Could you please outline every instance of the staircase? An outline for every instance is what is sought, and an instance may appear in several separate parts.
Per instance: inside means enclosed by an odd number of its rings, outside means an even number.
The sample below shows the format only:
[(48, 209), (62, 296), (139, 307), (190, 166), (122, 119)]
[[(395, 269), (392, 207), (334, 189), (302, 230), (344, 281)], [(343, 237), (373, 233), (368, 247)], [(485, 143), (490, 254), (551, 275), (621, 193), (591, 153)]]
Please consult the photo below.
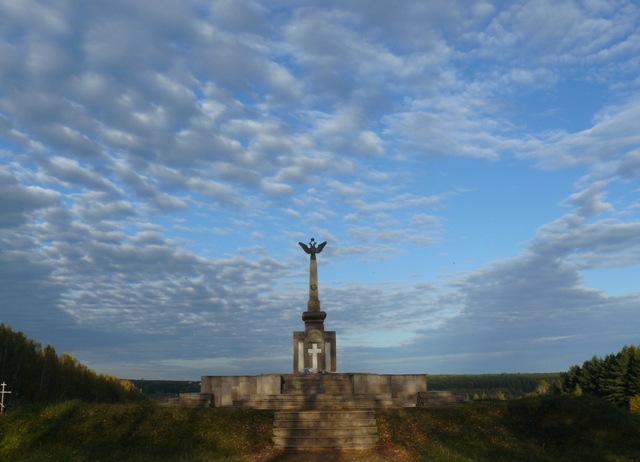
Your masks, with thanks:
[(274, 434), (273, 441), (276, 447), (281, 448), (310, 449), (315, 448), (342, 448), (365, 449), (375, 446), (378, 438), (375, 414), (375, 410), (332, 410), (296, 410), (276, 411), (274, 421)]
[(317, 448), (369, 448), (374, 447), (378, 439), (374, 408), (384, 405), (392, 405), (393, 401), (390, 396), (378, 395), (354, 395), (352, 379), (349, 375), (317, 374), (289, 376), (282, 386), (282, 393), (278, 398), (274, 420), (274, 443), (276, 447), (304, 449)]
[(275, 410), (273, 441), (276, 447), (304, 449), (321, 448), (351, 448), (364, 449), (374, 447), (378, 439), (375, 412), (376, 408), (402, 406), (388, 394), (354, 394), (352, 376), (341, 374), (311, 374), (307, 375), (288, 375), (283, 381), (280, 395), (253, 395), (233, 401), (234, 407), (242, 407)]

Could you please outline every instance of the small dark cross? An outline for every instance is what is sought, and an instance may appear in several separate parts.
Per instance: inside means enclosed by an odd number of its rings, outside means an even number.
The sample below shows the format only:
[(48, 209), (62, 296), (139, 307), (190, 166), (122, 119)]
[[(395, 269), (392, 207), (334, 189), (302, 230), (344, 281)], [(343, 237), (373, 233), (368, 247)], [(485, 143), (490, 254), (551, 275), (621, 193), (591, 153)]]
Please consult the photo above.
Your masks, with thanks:
[(1, 385), (2, 389), (0, 392), (1, 396), (0, 401), (0, 413), (2, 413), (3, 412), (5, 407), (4, 404), (4, 396), (5, 394), (9, 394), (12, 392), (10, 391), (5, 391), (5, 388), (7, 384), (4, 381)]

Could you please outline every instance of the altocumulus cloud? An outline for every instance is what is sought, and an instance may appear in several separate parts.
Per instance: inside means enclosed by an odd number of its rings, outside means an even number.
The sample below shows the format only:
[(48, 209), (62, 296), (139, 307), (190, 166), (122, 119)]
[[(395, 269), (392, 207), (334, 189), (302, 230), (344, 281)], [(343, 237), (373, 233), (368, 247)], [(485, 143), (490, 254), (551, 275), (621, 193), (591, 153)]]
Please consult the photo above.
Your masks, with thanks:
[(0, 1), (0, 321), (73, 355), (97, 370), (129, 377), (196, 378), (202, 374), (285, 372), (291, 368), (291, 332), (302, 328), (308, 261), (296, 244), (313, 237), (330, 242), (319, 258), (321, 295), (327, 328), (338, 332), (338, 369), (383, 372), (481, 372), (558, 370), (638, 341), (631, 321), (640, 303), (637, 282), (640, 271), (638, 55), (640, 10), (633, 1), (609, 0), (596, 3), (523, 1), (507, 5), (497, 2), (363, 2), (359, 0), (295, 3), (236, 1), (154, 1), (62, 2)]

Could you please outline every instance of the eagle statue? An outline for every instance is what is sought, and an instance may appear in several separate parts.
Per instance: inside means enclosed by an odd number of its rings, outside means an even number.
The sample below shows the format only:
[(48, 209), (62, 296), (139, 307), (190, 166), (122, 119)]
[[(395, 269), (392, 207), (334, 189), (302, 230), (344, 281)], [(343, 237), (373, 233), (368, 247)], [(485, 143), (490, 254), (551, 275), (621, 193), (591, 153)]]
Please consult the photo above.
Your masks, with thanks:
[(299, 244), (306, 253), (311, 255), (311, 259), (315, 259), (315, 255), (321, 252), (327, 243), (326, 241), (321, 243), (316, 246), (316, 242), (314, 238), (311, 238), (309, 245), (299, 242)]

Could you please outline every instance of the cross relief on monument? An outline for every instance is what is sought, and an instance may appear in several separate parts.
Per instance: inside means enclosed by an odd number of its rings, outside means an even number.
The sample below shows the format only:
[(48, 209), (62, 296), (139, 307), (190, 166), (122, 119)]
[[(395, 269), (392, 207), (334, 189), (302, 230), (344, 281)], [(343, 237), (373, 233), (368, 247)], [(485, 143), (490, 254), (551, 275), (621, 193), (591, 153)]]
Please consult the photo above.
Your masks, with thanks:
[(312, 368), (317, 370), (318, 366), (318, 354), (323, 352), (322, 351), (322, 350), (318, 348), (317, 344), (313, 342), (312, 347), (313, 348), (308, 349), (308, 353), (312, 356)]
[(317, 255), (321, 253), (328, 242), (317, 243), (313, 237), (308, 244), (298, 243), (310, 258), (307, 310), (302, 313), (302, 319), (305, 324), (305, 331), (293, 332), (293, 372), (304, 372), (308, 371), (317, 372), (322, 370), (336, 372), (336, 340), (335, 331), (324, 331), (324, 323), (327, 313), (321, 310), (317, 263)]

